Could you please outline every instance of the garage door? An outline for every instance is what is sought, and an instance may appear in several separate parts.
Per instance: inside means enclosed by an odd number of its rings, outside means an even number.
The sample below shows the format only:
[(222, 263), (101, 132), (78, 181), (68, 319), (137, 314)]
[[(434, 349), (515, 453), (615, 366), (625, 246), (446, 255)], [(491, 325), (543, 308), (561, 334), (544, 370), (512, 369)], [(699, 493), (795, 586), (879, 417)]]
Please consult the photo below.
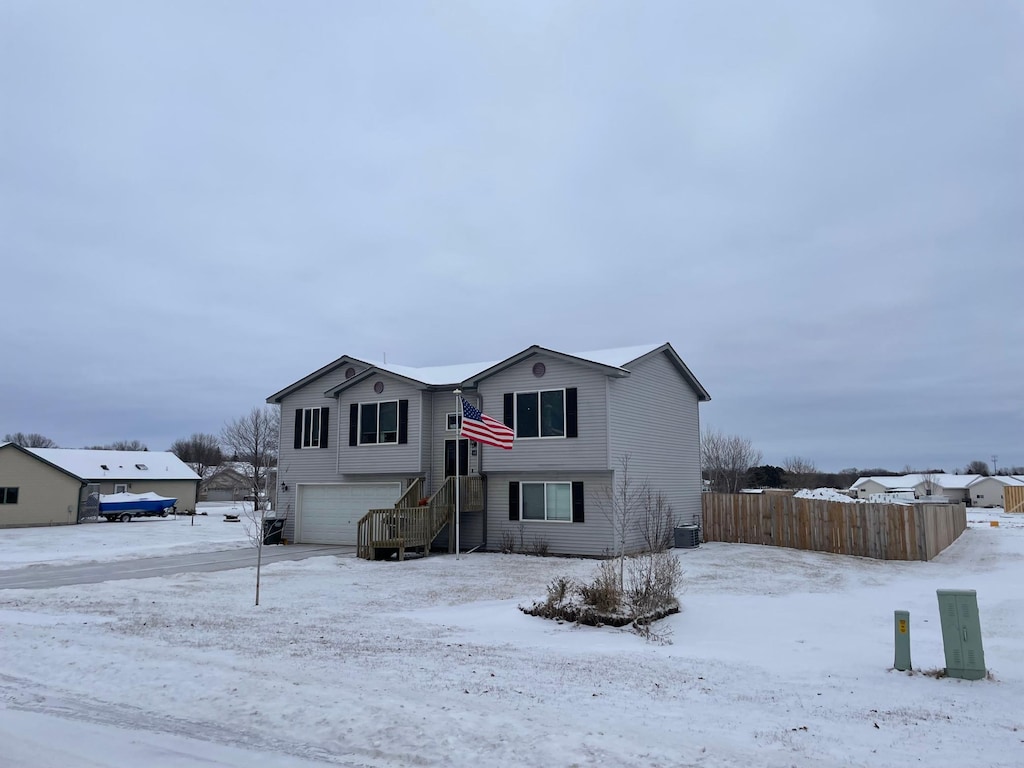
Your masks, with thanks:
[(358, 521), (371, 509), (392, 507), (402, 493), (401, 483), (351, 483), (347, 484), (300, 485), (296, 532), (296, 541), (302, 543), (329, 544), (356, 544)]

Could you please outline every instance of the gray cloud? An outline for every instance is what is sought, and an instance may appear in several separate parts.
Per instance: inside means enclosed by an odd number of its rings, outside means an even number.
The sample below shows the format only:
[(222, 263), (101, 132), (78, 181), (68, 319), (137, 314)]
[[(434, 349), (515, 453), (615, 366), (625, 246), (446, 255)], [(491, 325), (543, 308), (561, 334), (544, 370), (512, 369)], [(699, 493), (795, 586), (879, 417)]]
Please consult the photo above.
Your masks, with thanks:
[(1024, 319), (1018, 296), (1024, 275), (1024, 98), (1023, 15), (1014, 3), (715, 3), (415, 4), (417, 5), (9, 3), (0, 45), (0, 84), (6, 115), (0, 126), (0, 227), (3, 237), (0, 431), (39, 431), (68, 447), (138, 437), (158, 449), (193, 431), (212, 431), (288, 383), (345, 352), (416, 365), (494, 359), (538, 342), (568, 350), (670, 340), (712, 393), (703, 423), (750, 436), (773, 463), (799, 453), (825, 466), (935, 464), (951, 469), (992, 453), (1024, 465), (1021, 446)]

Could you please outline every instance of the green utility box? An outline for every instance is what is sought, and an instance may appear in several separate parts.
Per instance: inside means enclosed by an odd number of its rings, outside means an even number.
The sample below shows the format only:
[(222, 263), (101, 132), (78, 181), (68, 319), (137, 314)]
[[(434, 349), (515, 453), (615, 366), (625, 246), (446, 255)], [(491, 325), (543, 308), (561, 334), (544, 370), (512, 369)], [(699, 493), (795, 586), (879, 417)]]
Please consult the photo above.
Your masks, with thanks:
[(941, 590), (937, 591), (945, 656), (947, 676), (971, 680), (983, 679), (987, 672), (985, 665), (976, 595), (976, 590)]

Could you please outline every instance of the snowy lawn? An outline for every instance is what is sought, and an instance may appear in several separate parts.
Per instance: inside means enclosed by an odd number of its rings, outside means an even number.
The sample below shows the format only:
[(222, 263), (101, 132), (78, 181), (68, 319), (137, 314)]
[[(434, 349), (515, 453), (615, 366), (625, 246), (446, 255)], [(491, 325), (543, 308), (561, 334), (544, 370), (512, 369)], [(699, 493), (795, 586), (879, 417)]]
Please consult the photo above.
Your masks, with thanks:
[[(78, 525), (41, 528), (0, 529), (0, 570), (44, 563), (63, 564), (116, 561), (121, 559), (216, 551), (251, 546), (246, 530), (250, 526), (241, 502), (199, 502), (196, 516), (175, 515), (137, 518), (128, 523), (97, 521)], [(224, 523), (225, 514), (240, 515), (240, 523)]]
[[(487, 554), (384, 563), (332, 556), (265, 567), (260, 608), (252, 606), (252, 569), (55, 589), (0, 591), (0, 728), (5, 766), (295, 766), (299, 765), (606, 766), (1018, 766), (1024, 764), (1024, 517), (986, 510), (970, 512), (970, 529), (933, 563), (889, 562), (747, 545), (706, 544), (695, 550), (677, 550), (685, 572), (681, 613), (660, 622), (672, 644), (649, 643), (624, 630), (561, 625), (521, 614), (516, 605), (543, 597), (547, 583), (558, 574), (588, 579), (598, 568), (594, 561)], [(990, 680), (970, 682), (928, 675), (944, 666), (935, 589), (977, 589)], [(88, 527), (0, 532), (0, 565), (8, 568), (9, 541), (23, 563), (63, 560), (48, 537), (81, 531), (75, 558), (160, 554), (134, 532), (173, 524), (165, 521), (107, 525), (107, 540), (93, 539)], [(910, 610), (914, 674), (893, 672), (893, 610)], [(186, 538), (191, 532), (175, 526), (182, 538), (163, 545), (171, 552), (214, 543)], [(233, 527), (209, 516), (211, 527)]]

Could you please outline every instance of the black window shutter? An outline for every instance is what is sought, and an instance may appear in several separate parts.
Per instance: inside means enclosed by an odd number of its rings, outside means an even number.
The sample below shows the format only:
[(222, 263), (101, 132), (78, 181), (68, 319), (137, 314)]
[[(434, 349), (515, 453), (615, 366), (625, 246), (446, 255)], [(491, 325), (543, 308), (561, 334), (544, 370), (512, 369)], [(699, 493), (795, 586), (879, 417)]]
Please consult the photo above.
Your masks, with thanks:
[(297, 450), (302, 448), (302, 435), (303, 413), (303, 409), (296, 409), (295, 416), (294, 447)]
[(572, 496), (572, 523), (581, 523), (585, 522), (584, 515), (584, 483), (580, 481), (571, 482)]
[(509, 498), (509, 520), (517, 521), (520, 519), (519, 512), (519, 497), (520, 485), (518, 481), (510, 481), (508, 494)]
[(577, 388), (567, 388), (565, 392), (566, 432), (566, 438), (578, 438), (577, 400)]
[(328, 447), (329, 423), (329, 407), (321, 407), (320, 432), (320, 440), (319, 447), (323, 449)]
[(350, 408), (349, 439), (349, 445), (354, 446), (358, 445), (358, 428), (359, 406), (355, 403), (351, 403)]
[(503, 407), (503, 423), (510, 428), (514, 428), (514, 393), (505, 393), (503, 397), (504, 398)]
[(408, 444), (408, 406), (409, 404), (407, 399), (398, 400), (398, 444)]

